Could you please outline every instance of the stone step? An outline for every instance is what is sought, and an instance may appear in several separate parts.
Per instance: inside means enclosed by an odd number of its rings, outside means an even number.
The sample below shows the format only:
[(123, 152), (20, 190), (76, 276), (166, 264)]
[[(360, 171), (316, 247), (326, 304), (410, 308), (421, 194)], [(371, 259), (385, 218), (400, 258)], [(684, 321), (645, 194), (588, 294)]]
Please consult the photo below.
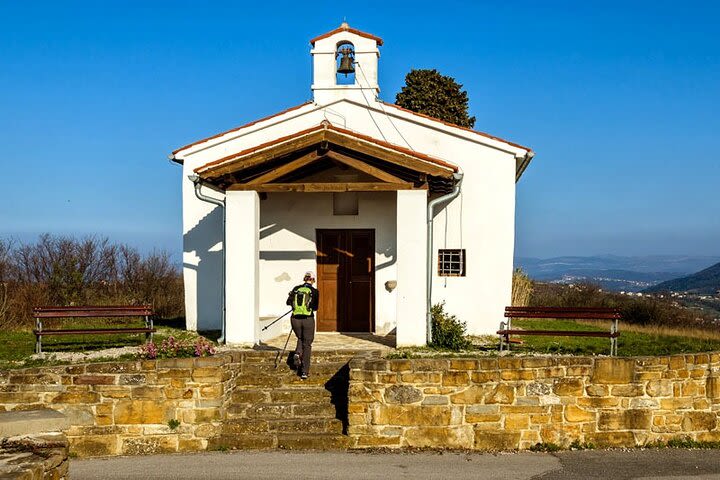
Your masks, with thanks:
[[(277, 418), (336, 418), (337, 414), (337, 407), (328, 401), (324, 403), (310, 404), (275, 404), (271, 403), (243, 404), (238, 403), (230, 405), (227, 410), (228, 418), (236, 419), (239, 418), (270, 419)], [(344, 404), (340, 409), (345, 409)]]
[(316, 372), (313, 368), (308, 379), (301, 379), (296, 373), (292, 371), (276, 374), (270, 374), (258, 372), (249, 373), (245, 372), (238, 373), (235, 378), (237, 387), (241, 389), (245, 387), (263, 387), (278, 388), (286, 385), (297, 386), (323, 386), (329, 383), (331, 384), (342, 380), (347, 382), (347, 372), (340, 372), (337, 369), (329, 373)]
[[(302, 418), (306, 417), (319, 418), (337, 418), (338, 410), (335, 405), (328, 403), (319, 404), (311, 405), (299, 404), (293, 405), (292, 414), (294, 418)], [(342, 409), (347, 411), (347, 406), (343, 405)]]
[[(260, 374), (274, 376), (297, 375), (297, 373), (284, 362), (280, 363), (276, 369), (272, 362), (267, 363), (263, 362), (246, 364), (241, 366), (240, 374)], [(311, 375), (317, 375), (330, 377), (342, 370), (348, 371), (347, 362), (343, 361), (323, 362), (317, 362), (313, 359), (310, 370)]]
[(220, 450), (231, 449), (252, 450), (277, 448), (277, 436), (273, 434), (267, 433), (265, 434), (231, 435), (221, 435), (208, 440), (208, 450)]
[(294, 419), (246, 419), (230, 419), (223, 423), (222, 431), (222, 435), (236, 435), (276, 433), (324, 433), (343, 434), (343, 426), (341, 421), (334, 418), (328, 418), (320, 419), (316, 418)]
[(326, 402), (330, 400), (333, 393), (321, 386), (317, 386), (307, 387), (299, 385), (294, 388), (261, 389), (253, 390), (236, 390), (231, 397), (231, 402), (240, 404), (245, 403), (311, 403)]
[(223, 435), (210, 439), (208, 443), (208, 450), (231, 449), (255, 450), (262, 449), (280, 448), (292, 450), (339, 450), (351, 448), (354, 440), (346, 435), (325, 433), (299, 434), (290, 434), (286, 433), (276, 434), (267, 434), (241, 435)]
[(353, 442), (352, 438), (345, 435), (331, 434), (277, 434), (277, 447), (290, 450), (337, 450), (350, 448)]
[[(382, 350), (320, 350), (314, 349), (312, 353), (313, 361), (342, 361), (346, 362), (355, 357), (362, 356), (378, 357), (382, 355)], [(274, 350), (259, 350), (242, 352), (242, 362), (246, 364), (258, 362), (274, 362), (277, 355), (278, 351)], [(280, 356), (279, 363), (283, 363), (294, 347), (294, 343), (287, 346), (291, 349), (285, 351), (284, 355)]]
[(270, 430), (279, 433), (318, 433), (343, 434), (343, 425), (341, 421), (335, 418), (327, 419), (318, 419), (314, 418), (304, 419), (295, 419), (277, 420), (268, 421)]

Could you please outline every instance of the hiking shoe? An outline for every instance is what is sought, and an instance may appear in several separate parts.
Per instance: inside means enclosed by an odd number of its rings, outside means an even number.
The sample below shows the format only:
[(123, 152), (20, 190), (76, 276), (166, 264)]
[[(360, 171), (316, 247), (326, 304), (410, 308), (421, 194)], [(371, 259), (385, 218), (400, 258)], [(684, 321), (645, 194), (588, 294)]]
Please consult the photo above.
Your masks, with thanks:
[(300, 356), (297, 352), (293, 356), (293, 364), (296, 369), (298, 369), (301, 367), (302, 363)]
[(308, 378), (308, 374), (306, 373), (302, 373), (300, 377), (300, 378), (304, 380)]

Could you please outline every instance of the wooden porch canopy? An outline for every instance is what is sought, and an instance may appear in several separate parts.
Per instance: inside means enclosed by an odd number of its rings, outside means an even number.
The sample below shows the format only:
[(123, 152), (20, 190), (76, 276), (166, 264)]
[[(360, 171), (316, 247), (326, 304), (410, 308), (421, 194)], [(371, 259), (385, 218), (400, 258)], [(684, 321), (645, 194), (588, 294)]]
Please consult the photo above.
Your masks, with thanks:
[[(294, 192), (391, 191), (409, 189), (429, 189), (434, 192), (444, 193), (451, 190), (454, 182), (452, 174), (458, 171), (458, 167), (442, 160), (355, 132), (334, 126), (325, 121), (315, 127), (295, 133), (214, 161), (194, 170), (204, 182), (222, 190), (252, 190), (260, 192)], [(322, 173), (332, 169), (358, 173), (361, 178), (357, 181), (342, 181), (328, 177), (323, 177)]]

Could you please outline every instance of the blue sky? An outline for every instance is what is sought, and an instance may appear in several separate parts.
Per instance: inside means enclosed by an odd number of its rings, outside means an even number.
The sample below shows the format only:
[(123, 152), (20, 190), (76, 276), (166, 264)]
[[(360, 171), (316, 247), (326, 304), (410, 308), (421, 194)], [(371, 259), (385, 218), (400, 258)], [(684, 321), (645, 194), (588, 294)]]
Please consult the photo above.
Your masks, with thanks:
[(149, 249), (159, 246), (179, 255), (181, 233), (180, 168), (167, 162), (167, 154), (176, 147), (306, 101), (311, 97), (309, 38), (337, 27), (345, 16), (351, 25), (384, 38), (380, 68), (381, 97), (392, 102), (410, 68), (435, 68), (463, 83), (469, 94), (476, 128), (534, 148), (538, 155), (518, 185), (516, 254), (523, 256), (677, 254), (720, 255), (720, 164), (716, 138), (720, 129), (720, 7), (718, 2), (555, 2), (270, 2), (246, 5), (242, 2), (15, 2), (0, 0), (0, 137), (4, 200), (0, 205), (0, 234), (30, 238), (41, 232), (105, 235)]

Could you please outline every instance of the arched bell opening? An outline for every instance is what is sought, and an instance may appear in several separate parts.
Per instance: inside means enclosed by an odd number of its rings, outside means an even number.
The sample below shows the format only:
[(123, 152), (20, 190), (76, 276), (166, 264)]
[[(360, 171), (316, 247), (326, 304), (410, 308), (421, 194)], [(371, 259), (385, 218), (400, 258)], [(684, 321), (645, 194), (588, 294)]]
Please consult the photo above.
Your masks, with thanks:
[(336, 85), (352, 85), (356, 83), (355, 74), (355, 52), (354, 45), (350, 42), (344, 41), (338, 43), (336, 49)]

